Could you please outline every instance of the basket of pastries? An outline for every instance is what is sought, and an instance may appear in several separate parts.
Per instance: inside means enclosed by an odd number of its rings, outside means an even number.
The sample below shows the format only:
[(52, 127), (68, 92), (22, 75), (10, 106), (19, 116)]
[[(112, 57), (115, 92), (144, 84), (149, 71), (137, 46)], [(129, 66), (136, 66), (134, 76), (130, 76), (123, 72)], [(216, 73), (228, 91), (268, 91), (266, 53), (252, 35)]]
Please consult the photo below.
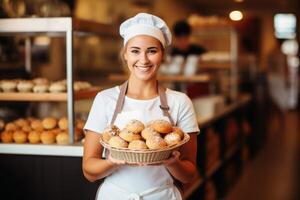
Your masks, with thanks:
[(189, 141), (190, 137), (188, 134), (183, 132), (180, 128), (173, 126), (167, 121), (159, 119), (160, 120), (154, 120), (150, 122), (145, 126), (142, 122), (133, 119), (127, 123), (125, 127), (121, 131), (117, 126), (113, 125), (106, 128), (101, 135), (100, 142), (105, 148), (109, 150), (111, 157), (119, 160), (123, 160), (129, 163), (141, 163), (150, 164), (159, 163), (164, 160), (169, 158), (172, 152), (172, 151), (176, 150), (184, 144)]

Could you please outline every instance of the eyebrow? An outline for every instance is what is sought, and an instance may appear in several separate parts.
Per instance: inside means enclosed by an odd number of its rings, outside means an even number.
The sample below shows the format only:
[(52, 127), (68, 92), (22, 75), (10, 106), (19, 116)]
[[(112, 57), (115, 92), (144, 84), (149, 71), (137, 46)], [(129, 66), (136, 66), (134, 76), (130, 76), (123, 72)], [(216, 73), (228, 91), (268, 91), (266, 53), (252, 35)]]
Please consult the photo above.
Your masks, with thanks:
[[(149, 50), (150, 49), (158, 49), (160, 47), (148, 47), (147, 49)], [(134, 47), (130, 47), (130, 49), (142, 49), (140, 47), (136, 47), (132, 46)]]

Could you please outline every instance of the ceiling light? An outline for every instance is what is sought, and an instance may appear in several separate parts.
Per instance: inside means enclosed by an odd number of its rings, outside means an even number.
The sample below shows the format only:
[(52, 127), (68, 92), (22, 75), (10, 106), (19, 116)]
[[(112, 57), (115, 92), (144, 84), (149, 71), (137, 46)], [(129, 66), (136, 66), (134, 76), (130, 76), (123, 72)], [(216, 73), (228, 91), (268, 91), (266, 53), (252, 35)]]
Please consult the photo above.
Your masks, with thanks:
[(229, 16), (231, 20), (236, 21), (238, 21), (242, 19), (243, 17), (243, 15), (241, 11), (236, 10), (231, 12), (230, 12)]

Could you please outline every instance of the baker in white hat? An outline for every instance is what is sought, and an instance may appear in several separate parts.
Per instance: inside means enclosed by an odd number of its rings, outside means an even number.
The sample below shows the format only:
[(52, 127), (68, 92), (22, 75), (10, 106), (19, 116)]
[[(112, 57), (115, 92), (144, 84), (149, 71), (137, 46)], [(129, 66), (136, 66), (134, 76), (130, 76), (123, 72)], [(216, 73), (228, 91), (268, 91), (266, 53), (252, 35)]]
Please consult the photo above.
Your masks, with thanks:
[[(84, 176), (90, 181), (105, 179), (98, 190), (96, 199), (107, 200), (182, 200), (181, 191), (175, 186), (174, 182), (187, 183), (194, 177), (196, 170), (197, 134), (199, 130), (193, 106), (191, 100), (183, 93), (169, 89), (165, 89), (157, 82), (157, 73), (164, 56), (165, 48), (171, 44), (171, 34), (169, 29), (165, 22), (159, 17), (145, 13), (140, 13), (122, 23), (120, 27), (120, 34), (124, 40), (124, 45), (122, 53), (123, 58), (130, 72), (129, 78), (124, 84), (99, 92), (95, 98), (86, 123), (84, 129), (86, 133), (84, 146), (83, 165), (83, 170)], [(153, 120), (162, 119), (170, 122), (173, 126), (177, 126), (185, 132), (190, 134), (191, 138), (179, 151), (174, 151), (171, 157), (161, 163), (154, 165), (146, 165), (142, 163), (129, 164), (123, 161), (112, 158), (108, 153), (106, 159), (101, 157), (104, 148), (99, 143), (101, 133), (109, 126), (115, 125), (122, 130), (128, 122), (133, 119), (138, 120), (143, 123), (146, 124)]]

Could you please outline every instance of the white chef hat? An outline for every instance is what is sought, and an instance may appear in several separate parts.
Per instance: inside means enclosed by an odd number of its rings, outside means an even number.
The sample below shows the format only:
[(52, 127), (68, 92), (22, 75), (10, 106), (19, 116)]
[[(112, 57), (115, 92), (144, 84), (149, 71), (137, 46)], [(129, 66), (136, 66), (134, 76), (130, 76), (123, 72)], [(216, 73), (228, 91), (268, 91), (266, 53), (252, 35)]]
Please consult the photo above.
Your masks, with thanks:
[(159, 40), (163, 46), (164, 48), (170, 45), (172, 40), (172, 36), (170, 31), (168, 27), (164, 21), (160, 18), (156, 16), (150, 14), (144, 13), (140, 13), (133, 17), (128, 19), (121, 24), (120, 27), (119, 31), (124, 40), (124, 47), (128, 40), (138, 35), (148, 35), (153, 37)]

